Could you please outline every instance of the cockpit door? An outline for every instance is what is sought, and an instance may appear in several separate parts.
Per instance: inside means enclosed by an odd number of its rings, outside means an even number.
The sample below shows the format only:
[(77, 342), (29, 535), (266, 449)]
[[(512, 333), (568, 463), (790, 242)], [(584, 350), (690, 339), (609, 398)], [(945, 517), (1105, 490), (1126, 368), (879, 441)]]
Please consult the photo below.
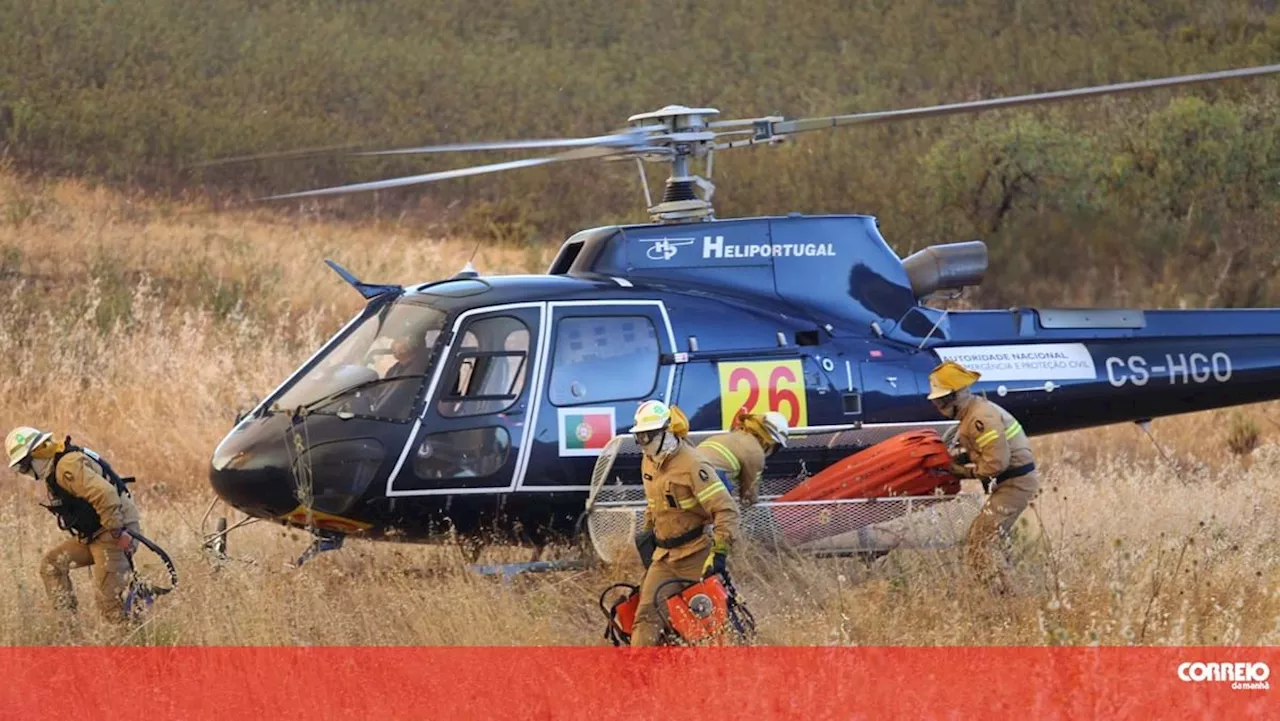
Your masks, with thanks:
[(509, 490), (528, 452), (530, 431), (528, 419), (542, 365), (541, 349), (545, 328), (546, 303), (526, 303), (475, 309), (461, 314), (454, 323), (432, 377), (424, 410), (403, 453), (387, 494), (391, 496), (485, 493)]
[(545, 349), (547, 367), (539, 395), (529, 462), (517, 479), (518, 491), (588, 491), (592, 471), (600, 452), (616, 434), (626, 433), (639, 405), (650, 398), (670, 402), (676, 367), (670, 358), (675, 349), (673, 331), (663, 303), (653, 300), (549, 302), (549, 318), (552, 324)]

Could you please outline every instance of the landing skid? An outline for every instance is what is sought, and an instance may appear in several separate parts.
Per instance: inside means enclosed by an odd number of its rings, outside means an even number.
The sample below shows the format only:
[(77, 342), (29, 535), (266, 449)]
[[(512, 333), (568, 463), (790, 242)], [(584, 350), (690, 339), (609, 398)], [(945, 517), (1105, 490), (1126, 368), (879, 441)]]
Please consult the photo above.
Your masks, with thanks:
[(574, 570), (583, 570), (591, 566), (590, 561), (578, 559), (564, 559), (553, 561), (536, 561), (504, 564), (472, 565), (471, 570), (483, 576), (500, 576), (504, 584), (510, 582), (512, 578), (524, 573), (538, 573)]
[(288, 565), (292, 568), (299, 568), (306, 562), (323, 552), (337, 550), (343, 547), (346, 535), (325, 531), (313, 530), (314, 541), (298, 558), (295, 562)]
[(471, 571), (483, 576), (500, 576), (504, 585), (509, 583), (516, 576), (527, 573), (541, 573), (563, 571), (584, 570), (593, 566), (597, 559), (582, 542), (581, 538), (569, 548), (577, 549), (577, 558), (549, 560), (540, 560), (547, 547), (545, 544), (536, 545), (530, 561), (495, 564), (477, 564), (478, 555), (469, 559), (468, 566)]
[[(483, 538), (471, 536), (455, 537), (456, 546), (463, 557), (464, 565), (473, 572), (483, 576), (499, 576), (505, 584), (515, 577), (527, 573), (541, 573), (587, 569), (599, 560), (590, 544), (581, 533), (581, 526), (572, 547), (578, 551), (578, 558), (549, 560), (541, 560), (546, 545), (536, 545), (531, 559), (525, 562), (490, 564), (478, 564), (479, 558), (487, 543)], [(209, 531), (209, 522), (220, 499), (215, 498), (208, 506), (200, 523), (203, 549), (218, 567), (228, 560), (240, 560), (252, 564), (257, 562), (250, 559), (235, 559), (228, 555), (228, 536), (232, 531), (265, 519), (247, 516), (230, 525), (226, 516), (217, 517), (213, 522), (213, 530)], [(345, 544), (346, 534), (314, 528), (310, 530), (313, 538), (312, 543), (295, 560), (284, 563), (287, 568), (297, 569), (322, 553), (341, 549)]]
[(220, 516), (215, 522), (214, 531), (210, 533), (207, 529), (209, 519), (215, 507), (220, 503), (220, 499), (215, 498), (208, 506), (200, 523), (200, 532), (202, 536), (202, 549), (211, 557), (216, 566), (230, 560), (241, 560), (246, 563), (256, 563), (248, 559), (233, 559), (227, 554), (228, 544), (228, 536), (231, 531), (247, 526), (262, 520), (251, 516), (246, 516), (229, 527), (226, 516)]

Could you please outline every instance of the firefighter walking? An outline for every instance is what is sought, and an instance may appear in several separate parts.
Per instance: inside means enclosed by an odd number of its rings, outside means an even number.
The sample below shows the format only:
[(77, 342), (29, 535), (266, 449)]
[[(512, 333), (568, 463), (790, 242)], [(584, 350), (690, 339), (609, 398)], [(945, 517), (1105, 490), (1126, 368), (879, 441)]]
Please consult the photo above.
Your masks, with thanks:
[(90, 566), (97, 608), (107, 620), (118, 623), (127, 620), (123, 595), (128, 589), (132, 573), (130, 557), (137, 543), (130, 532), (140, 534), (140, 514), (123, 482), (91, 453), (72, 445), (69, 438), (64, 442), (53, 441), (51, 433), (28, 427), (18, 427), (9, 432), (6, 442), (10, 468), (44, 482), (50, 501), (47, 507), (58, 518), (59, 526), (74, 536), (48, 551), (41, 561), (41, 577), (48, 596), (58, 610), (76, 611), (76, 600), (69, 572), (71, 568)]
[(1028, 439), (1019, 422), (1004, 408), (984, 398), (971, 393), (970, 388), (980, 378), (980, 374), (948, 360), (931, 371), (929, 399), (944, 417), (959, 421), (956, 440), (962, 452), (950, 470), (962, 478), (980, 479), (990, 495), (965, 537), (966, 562), (979, 579), (996, 593), (1007, 592), (1009, 585), (1009, 563), (1007, 547), (1013, 526), (1039, 491), (1040, 481)]
[[(653, 533), (655, 546), (642, 581), (631, 641), (634, 646), (653, 646), (659, 643), (662, 625), (656, 604), (666, 600), (654, 597), (658, 587), (669, 580), (704, 578), (726, 569), (727, 556), (738, 531), (738, 505), (713, 466), (686, 440), (687, 424), (677, 410), (674, 424), (672, 409), (659, 401), (647, 401), (638, 408), (630, 431), (643, 451), (641, 468), (645, 495), (644, 531)], [(714, 539), (708, 537), (705, 526), (714, 522)]]
[(740, 412), (729, 431), (711, 436), (698, 445), (698, 450), (722, 475), (728, 483), (732, 492), (736, 483), (739, 503), (744, 509), (757, 503), (760, 480), (768, 457), (787, 444), (789, 433), (788, 423), (780, 413), (770, 412), (762, 415)]

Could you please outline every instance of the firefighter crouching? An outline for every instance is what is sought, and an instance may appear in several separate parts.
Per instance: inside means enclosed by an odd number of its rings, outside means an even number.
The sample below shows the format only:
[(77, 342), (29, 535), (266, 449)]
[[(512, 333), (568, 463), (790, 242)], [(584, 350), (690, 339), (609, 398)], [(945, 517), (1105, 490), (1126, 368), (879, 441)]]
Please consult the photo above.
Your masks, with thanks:
[[(658, 587), (669, 580), (703, 578), (725, 570), (727, 556), (738, 529), (738, 507), (733, 497), (710, 463), (685, 438), (687, 423), (678, 411), (673, 423), (673, 410), (661, 402), (648, 400), (638, 408), (631, 431), (643, 452), (641, 469), (646, 500), (643, 531), (653, 533), (655, 545), (641, 587), (631, 640), (633, 646), (651, 646), (659, 644), (662, 622), (656, 605), (666, 599), (654, 597)], [(714, 522), (714, 542), (706, 535), (706, 524)], [(664, 590), (664, 595), (675, 592)]]
[(41, 564), (41, 576), (47, 593), (56, 609), (75, 612), (76, 601), (69, 573), (72, 567), (91, 566), (97, 607), (107, 620), (118, 623), (127, 620), (123, 595), (128, 588), (132, 572), (129, 557), (137, 543), (129, 532), (141, 533), (139, 512), (123, 483), (115, 484), (101, 465), (81, 449), (64, 442), (52, 441), (52, 434), (29, 427), (18, 427), (9, 433), (5, 443), (10, 467), (45, 483), (50, 500), (48, 507), (58, 518), (59, 526), (75, 535), (44, 554)]
[(1008, 590), (1009, 561), (1007, 548), (1014, 525), (1038, 492), (1040, 482), (1028, 438), (1018, 422), (1008, 411), (987, 399), (972, 394), (969, 389), (980, 378), (980, 374), (949, 360), (935, 368), (930, 375), (930, 392), (928, 397), (945, 417), (960, 421), (955, 439), (963, 453), (950, 469), (959, 477), (980, 479), (990, 496), (971, 526), (965, 540), (966, 563), (994, 592), (1001, 593)]
[(789, 433), (787, 421), (780, 413), (772, 412), (757, 416), (741, 411), (736, 418), (730, 431), (711, 436), (698, 445), (698, 449), (703, 455), (726, 479), (732, 492), (736, 483), (739, 503), (743, 509), (757, 503), (760, 479), (768, 457), (778, 449), (786, 446)]

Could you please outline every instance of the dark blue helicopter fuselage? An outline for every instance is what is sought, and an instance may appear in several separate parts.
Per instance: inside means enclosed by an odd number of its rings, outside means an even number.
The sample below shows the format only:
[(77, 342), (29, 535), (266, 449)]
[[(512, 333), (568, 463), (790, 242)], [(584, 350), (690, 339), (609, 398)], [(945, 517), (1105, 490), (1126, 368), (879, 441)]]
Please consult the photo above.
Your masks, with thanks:
[[(593, 467), (603, 443), (626, 430), (639, 403), (656, 397), (683, 408), (694, 432), (721, 430), (739, 408), (780, 411), (798, 434), (852, 433), (853, 447), (804, 442), (771, 457), (766, 477), (791, 478), (820, 470), (863, 445), (855, 439), (945, 422), (926, 399), (928, 373), (943, 358), (954, 358), (984, 374), (976, 389), (1012, 412), (1031, 436), (1280, 398), (1280, 310), (1070, 310), (944, 311), (926, 306), (921, 299), (948, 284), (972, 285), (985, 269), (985, 250), (975, 273), (972, 251), (912, 265), (887, 246), (871, 216), (792, 216), (668, 225), (615, 226), (584, 231), (568, 239), (546, 275), (456, 278), (405, 288), (356, 286), (372, 297), (365, 309), (232, 430), (213, 455), (211, 483), (223, 500), (254, 516), (405, 541), (431, 541), (451, 527), (464, 534), (492, 530), (536, 539), (548, 532), (572, 532), (583, 510)], [(326, 403), (296, 391), (312, 376), (335, 377), (324, 365), (383, 319), (429, 311), (441, 320), (423, 373), (409, 382), (399, 410), (380, 411), (362, 390)], [(367, 395), (377, 396), (377, 374), (354, 361), (351, 370), (374, 378)], [(637, 469), (620, 460), (614, 473), (635, 476)]]

